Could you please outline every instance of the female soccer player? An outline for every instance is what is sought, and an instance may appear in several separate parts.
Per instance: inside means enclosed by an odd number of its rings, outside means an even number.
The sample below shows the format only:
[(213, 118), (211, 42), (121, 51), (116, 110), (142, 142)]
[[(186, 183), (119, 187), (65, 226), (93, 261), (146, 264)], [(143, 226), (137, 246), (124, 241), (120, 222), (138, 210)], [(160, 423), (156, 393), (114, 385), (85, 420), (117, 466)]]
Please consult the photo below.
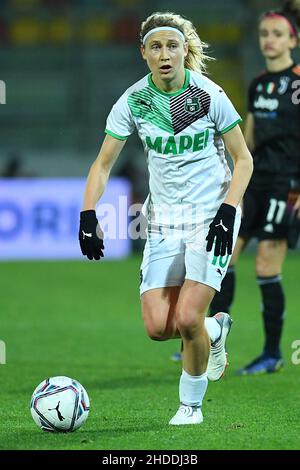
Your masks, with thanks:
[[(221, 314), (205, 325), (204, 318), (215, 291), (219, 290), (237, 236), (240, 223), (240, 202), (252, 173), (252, 160), (239, 127), (240, 117), (222, 89), (202, 74), (206, 57), (203, 51), (204, 46), (191, 22), (178, 15), (168, 12), (151, 14), (141, 25), (141, 53), (151, 73), (138, 81), (125, 92), (113, 107), (107, 119), (106, 136), (99, 154), (88, 175), (79, 235), (82, 252), (90, 259), (103, 257), (103, 242), (97, 235), (96, 204), (103, 192), (113, 165), (130, 134), (136, 128), (144, 146), (148, 161), (150, 177), (149, 183), (150, 193), (145, 204), (148, 232), (141, 268), (141, 284), (140, 289), (143, 320), (149, 337), (154, 340), (165, 340), (181, 336), (184, 345), (183, 368), (179, 387), (180, 407), (169, 423), (173, 425), (202, 423), (201, 405), (207, 386), (207, 367), (210, 350), (210, 340), (215, 341), (220, 338), (214, 345), (215, 358), (211, 361), (212, 380), (218, 379), (220, 370), (225, 367), (224, 340), (230, 326), (230, 317)], [(216, 139), (216, 135), (222, 135), (235, 164), (232, 180), (221, 145)], [(210, 329), (210, 339), (206, 328)]]
[[(235, 279), (234, 267), (239, 255), (251, 237), (258, 237), (256, 264), (257, 283), (261, 289), (265, 342), (262, 354), (237, 372), (242, 375), (266, 373), (278, 371), (283, 365), (280, 342), (284, 319), (285, 301), (281, 281), (282, 267), (288, 248), (295, 248), (297, 241), (297, 217), (299, 218), (300, 199), (299, 195), (300, 181), (300, 117), (299, 94), (300, 66), (295, 64), (291, 55), (292, 50), (299, 44), (300, 20), (300, 1), (288, 1), (283, 9), (278, 11), (269, 11), (263, 14), (259, 21), (259, 32), (260, 48), (266, 62), (266, 71), (252, 81), (249, 91), (249, 112), (246, 123), (245, 138), (254, 159), (254, 173), (244, 198), (243, 216), (238, 239), (227, 274), (222, 284), (222, 290), (214, 299), (211, 305), (211, 313), (221, 310), (228, 313), (233, 300)], [(298, 93), (295, 87), (298, 80)]]

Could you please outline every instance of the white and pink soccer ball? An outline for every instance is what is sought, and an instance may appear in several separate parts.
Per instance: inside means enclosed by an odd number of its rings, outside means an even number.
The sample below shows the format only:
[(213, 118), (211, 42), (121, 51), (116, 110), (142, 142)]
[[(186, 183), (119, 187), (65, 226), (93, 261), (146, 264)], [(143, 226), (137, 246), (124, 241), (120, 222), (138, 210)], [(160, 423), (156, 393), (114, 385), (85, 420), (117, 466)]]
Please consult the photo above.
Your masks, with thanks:
[(88, 416), (90, 407), (89, 398), (87, 393), (83, 386), (77, 381), (68, 377), (62, 376), (57, 376), (45, 380), (37, 386), (33, 393), (30, 404), (30, 408), (33, 419), (38, 426), (45, 431), (56, 432), (72, 432), (79, 428), (86, 420)]

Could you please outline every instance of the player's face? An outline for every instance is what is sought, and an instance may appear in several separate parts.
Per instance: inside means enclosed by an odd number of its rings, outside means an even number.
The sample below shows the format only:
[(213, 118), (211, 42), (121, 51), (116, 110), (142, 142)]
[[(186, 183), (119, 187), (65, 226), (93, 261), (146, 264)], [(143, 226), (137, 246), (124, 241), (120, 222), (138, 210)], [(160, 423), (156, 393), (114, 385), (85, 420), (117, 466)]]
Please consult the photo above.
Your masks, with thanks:
[(266, 18), (261, 21), (259, 28), (260, 47), (263, 54), (265, 58), (270, 59), (274, 59), (282, 57), (290, 52), (296, 45), (296, 39), (291, 33), (289, 26), (287, 22), (284, 18)]
[(150, 35), (146, 42), (145, 46), (140, 49), (143, 57), (147, 62), (148, 66), (154, 77), (155, 77), (160, 81), (172, 81), (179, 75), (184, 73), (184, 61), (188, 51), (187, 43), (184, 43), (181, 37), (174, 31), (159, 31)]

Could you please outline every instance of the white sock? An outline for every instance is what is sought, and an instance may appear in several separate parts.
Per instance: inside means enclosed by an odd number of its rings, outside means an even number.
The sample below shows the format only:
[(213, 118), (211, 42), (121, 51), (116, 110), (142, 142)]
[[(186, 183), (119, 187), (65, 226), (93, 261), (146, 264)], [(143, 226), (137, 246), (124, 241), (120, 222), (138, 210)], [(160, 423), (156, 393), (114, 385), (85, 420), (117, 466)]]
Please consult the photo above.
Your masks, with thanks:
[(221, 333), (221, 328), (219, 324), (215, 318), (211, 317), (206, 317), (205, 320), (205, 326), (212, 343), (216, 341), (219, 337)]
[(200, 407), (202, 404), (203, 398), (206, 392), (208, 381), (206, 372), (199, 376), (193, 376), (189, 375), (186, 371), (182, 370), (182, 374), (180, 378), (179, 390), (179, 394), (180, 402), (186, 405)]

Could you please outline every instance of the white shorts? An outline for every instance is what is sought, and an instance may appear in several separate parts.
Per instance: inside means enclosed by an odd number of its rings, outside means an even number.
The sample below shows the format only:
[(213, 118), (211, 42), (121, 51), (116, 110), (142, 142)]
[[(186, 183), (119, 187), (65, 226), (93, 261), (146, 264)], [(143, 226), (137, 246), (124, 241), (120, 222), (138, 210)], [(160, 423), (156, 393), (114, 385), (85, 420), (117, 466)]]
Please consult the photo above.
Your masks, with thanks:
[[(140, 295), (147, 291), (152, 289), (173, 286), (181, 286), (186, 278), (212, 287), (217, 291), (220, 291), (222, 281), (226, 273), (231, 255), (220, 256), (216, 257), (213, 253), (214, 248), (209, 252), (206, 251), (206, 238), (209, 227), (208, 223), (203, 226), (199, 226), (188, 229), (171, 228), (167, 229), (161, 226), (149, 227), (140, 270)], [(241, 218), (241, 211), (239, 207), (236, 213), (233, 240), (233, 247), (237, 239)]]

